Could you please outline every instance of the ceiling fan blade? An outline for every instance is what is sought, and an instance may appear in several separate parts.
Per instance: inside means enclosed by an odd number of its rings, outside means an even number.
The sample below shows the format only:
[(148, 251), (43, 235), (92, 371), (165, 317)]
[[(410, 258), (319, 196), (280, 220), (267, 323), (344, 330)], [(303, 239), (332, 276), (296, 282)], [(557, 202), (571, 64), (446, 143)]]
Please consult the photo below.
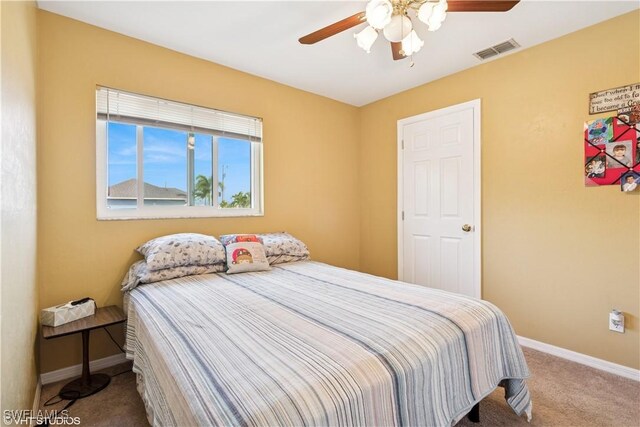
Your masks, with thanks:
[(520, 0), (448, 0), (448, 8), (447, 12), (505, 12), (511, 10)]
[(313, 44), (346, 30), (362, 23), (366, 21), (365, 12), (359, 12), (349, 17), (302, 37), (298, 40), (302, 44)]
[(401, 52), (402, 48), (402, 43), (400, 42), (390, 42), (391, 46), (392, 54), (394, 60), (398, 60), (406, 58), (406, 56)]

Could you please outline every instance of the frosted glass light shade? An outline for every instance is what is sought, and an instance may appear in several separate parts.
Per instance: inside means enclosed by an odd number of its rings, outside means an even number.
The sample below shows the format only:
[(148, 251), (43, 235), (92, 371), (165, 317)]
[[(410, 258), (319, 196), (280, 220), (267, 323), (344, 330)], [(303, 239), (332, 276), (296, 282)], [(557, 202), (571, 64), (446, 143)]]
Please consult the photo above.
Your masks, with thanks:
[(356, 39), (358, 46), (365, 50), (368, 53), (370, 53), (370, 50), (378, 35), (377, 31), (371, 26), (368, 26), (359, 33), (354, 34), (354, 38)]
[(434, 8), (436, 4), (436, 3), (428, 1), (421, 5), (418, 11), (418, 16), (419, 20), (426, 24), (428, 24)]
[(442, 23), (442, 21), (435, 19), (433, 19), (428, 21), (428, 30), (432, 32), (437, 30), (441, 27)]
[(393, 12), (393, 6), (389, 0), (372, 0), (367, 4), (365, 12), (367, 21), (369, 25), (376, 29), (382, 29), (390, 22)]
[(410, 19), (405, 16), (401, 15), (394, 15), (388, 25), (384, 28), (383, 33), (386, 39), (391, 42), (400, 42), (411, 32), (412, 28), (412, 24)]
[(448, 4), (446, 0), (441, 0), (436, 4), (434, 5), (428, 18), (426, 21), (429, 31), (434, 31), (438, 30), (441, 26), (446, 17), (446, 12), (448, 8)]
[(407, 37), (402, 40), (402, 51), (405, 56), (409, 56), (413, 54), (418, 52), (422, 47), (424, 43), (418, 36), (414, 29), (412, 30)]
[(439, 0), (437, 5), (434, 7), (434, 11), (438, 13), (443, 13), (447, 11), (448, 9), (448, 5), (447, 0)]
[(429, 26), (429, 31), (435, 31), (440, 28), (442, 23), (445, 19), (447, 14), (445, 13), (448, 9), (448, 4), (446, 0), (440, 0), (433, 8), (431, 15), (427, 21), (427, 23)]

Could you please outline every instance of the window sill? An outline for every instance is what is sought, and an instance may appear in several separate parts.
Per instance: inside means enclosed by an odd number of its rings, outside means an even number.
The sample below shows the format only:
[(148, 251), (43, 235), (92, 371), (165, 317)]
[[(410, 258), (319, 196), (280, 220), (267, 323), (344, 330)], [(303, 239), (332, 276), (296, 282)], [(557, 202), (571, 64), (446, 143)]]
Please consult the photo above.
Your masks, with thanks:
[(208, 210), (179, 213), (142, 212), (140, 211), (134, 212), (123, 209), (119, 210), (98, 213), (97, 218), (98, 221), (112, 221), (135, 220), (150, 220), (173, 219), (217, 218), (261, 217), (264, 216), (264, 212), (258, 211), (240, 209), (236, 210), (214, 211)]

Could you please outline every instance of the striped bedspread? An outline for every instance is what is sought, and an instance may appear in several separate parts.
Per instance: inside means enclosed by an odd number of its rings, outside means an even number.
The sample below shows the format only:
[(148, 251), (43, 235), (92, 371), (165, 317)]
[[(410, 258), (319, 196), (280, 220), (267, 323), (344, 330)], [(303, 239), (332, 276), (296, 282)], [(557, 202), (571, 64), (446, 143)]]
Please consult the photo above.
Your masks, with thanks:
[(153, 425), (208, 426), (313, 426), (361, 425), (372, 426), (449, 426), (460, 420), (473, 405), (503, 383), (508, 403), (518, 415), (531, 414), (531, 402), (525, 379), (530, 374), (512, 328), (502, 312), (488, 302), (415, 285), (411, 285), (309, 261), (276, 265), (272, 271), (231, 275), (213, 274), (187, 277), (140, 286), (127, 294), (127, 357), (134, 361), (134, 370), (138, 375), (138, 387)]

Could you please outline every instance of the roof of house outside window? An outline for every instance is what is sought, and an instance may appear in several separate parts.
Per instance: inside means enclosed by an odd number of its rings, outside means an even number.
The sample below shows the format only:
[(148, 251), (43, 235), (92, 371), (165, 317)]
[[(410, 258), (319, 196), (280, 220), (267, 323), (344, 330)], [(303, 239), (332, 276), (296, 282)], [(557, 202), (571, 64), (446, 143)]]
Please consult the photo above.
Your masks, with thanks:
[[(187, 195), (186, 191), (170, 187), (160, 187), (144, 182), (144, 198), (147, 199), (174, 200), (187, 200)], [(109, 187), (108, 198), (111, 199), (137, 199), (137, 179), (133, 178), (113, 185)]]

